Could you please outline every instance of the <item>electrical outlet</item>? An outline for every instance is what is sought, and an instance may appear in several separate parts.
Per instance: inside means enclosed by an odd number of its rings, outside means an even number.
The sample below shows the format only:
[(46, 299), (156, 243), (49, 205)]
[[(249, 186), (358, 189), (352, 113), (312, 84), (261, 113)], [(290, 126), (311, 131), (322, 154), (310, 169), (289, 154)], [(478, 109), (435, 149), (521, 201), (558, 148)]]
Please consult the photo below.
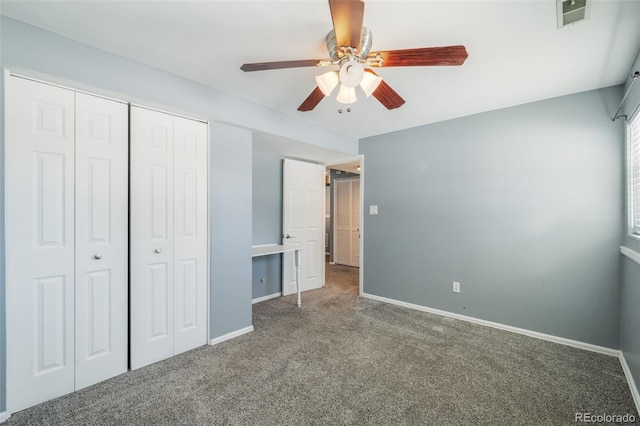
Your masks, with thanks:
[(460, 282), (455, 282), (455, 280), (452, 284), (452, 291), (455, 293), (460, 293)]

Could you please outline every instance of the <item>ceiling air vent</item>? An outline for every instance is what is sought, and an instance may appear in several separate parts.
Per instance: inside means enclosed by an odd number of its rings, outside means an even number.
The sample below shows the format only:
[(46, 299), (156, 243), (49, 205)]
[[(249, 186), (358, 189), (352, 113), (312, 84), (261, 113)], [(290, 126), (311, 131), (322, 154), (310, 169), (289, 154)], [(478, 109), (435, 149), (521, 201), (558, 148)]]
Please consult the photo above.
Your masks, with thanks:
[(563, 27), (589, 18), (590, 3), (587, 3), (587, 0), (557, 0), (557, 19), (558, 29)]

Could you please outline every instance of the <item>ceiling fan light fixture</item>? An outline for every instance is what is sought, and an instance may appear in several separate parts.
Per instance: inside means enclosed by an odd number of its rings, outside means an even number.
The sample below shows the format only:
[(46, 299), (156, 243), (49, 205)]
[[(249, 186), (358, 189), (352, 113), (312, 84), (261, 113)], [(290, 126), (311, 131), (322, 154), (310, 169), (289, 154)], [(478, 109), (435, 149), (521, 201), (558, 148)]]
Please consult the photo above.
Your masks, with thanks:
[(342, 84), (339, 91), (338, 95), (336, 99), (339, 103), (348, 104), (354, 103), (358, 100), (356, 95), (355, 88), (346, 86)]
[(340, 82), (345, 86), (350, 88), (354, 88), (362, 82), (364, 74), (364, 69), (362, 65), (357, 60), (353, 59), (344, 63), (341, 67), (339, 73)]
[(337, 71), (331, 71), (315, 77), (317, 85), (325, 96), (330, 96), (332, 92), (339, 82), (339, 79)]
[(372, 93), (376, 90), (382, 81), (382, 77), (373, 74), (368, 72), (365, 72), (360, 86), (363, 90), (366, 96), (370, 97)]
[[(301, 112), (311, 111), (325, 98), (336, 92), (334, 88), (340, 84), (336, 101), (345, 104), (356, 102), (356, 89), (358, 85), (367, 97), (372, 96), (389, 110), (401, 107), (406, 102), (389, 84), (375, 73), (372, 68), (387, 67), (442, 66), (461, 66), (469, 56), (464, 45), (458, 45), (404, 49), (371, 51), (372, 43), (372, 32), (363, 26), (364, 8), (365, 0), (328, 0), (333, 24), (333, 28), (325, 38), (327, 50), (331, 59), (291, 60), (242, 64), (240, 70), (247, 72), (304, 67), (337, 66), (338, 70), (320, 75), (315, 77), (317, 85), (297, 109)], [(580, 16), (588, 16), (589, 4), (595, 0), (554, 0), (557, 4), (557, 9), (559, 16), (576, 14)], [(365, 73), (374, 75), (365, 77)], [(345, 108), (349, 113), (351, 108)], [(338, 112), (343, 112), (341, 107)]]

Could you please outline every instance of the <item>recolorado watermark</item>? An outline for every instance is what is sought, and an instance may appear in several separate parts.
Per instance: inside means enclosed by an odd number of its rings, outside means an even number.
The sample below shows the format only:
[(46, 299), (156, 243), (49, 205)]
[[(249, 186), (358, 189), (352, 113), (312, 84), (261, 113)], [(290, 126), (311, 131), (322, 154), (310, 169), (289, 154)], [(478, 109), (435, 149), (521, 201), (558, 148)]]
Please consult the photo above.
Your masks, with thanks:
[(576, 412), (574, 418), (574, 423), (634, 423), (636, 419), (635, 415), (630, 413), (620, 414), (597, 414), (585, 412)]

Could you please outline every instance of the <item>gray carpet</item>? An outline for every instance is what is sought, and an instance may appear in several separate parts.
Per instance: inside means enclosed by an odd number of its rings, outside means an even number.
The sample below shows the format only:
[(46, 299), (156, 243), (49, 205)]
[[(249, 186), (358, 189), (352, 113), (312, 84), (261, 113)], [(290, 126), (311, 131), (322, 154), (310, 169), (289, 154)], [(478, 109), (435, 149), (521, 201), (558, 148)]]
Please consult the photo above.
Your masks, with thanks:
[(357, 297), (357, 269), (339, 267), (327, 272), (328, 287), (303, 294), (303, 307), (296, 308), (293, 297), (280, 298), (254, 305), (254, 332), (212, 347), (204, 347), (15, 414), (7, 421), (6, 425), (195, 425), (222, 424), (255, 425), (423, 424), (436, 425), (573, 425), (575, 412), (598, 414), (631, 414), (638, 416), (618, 359), (531, 338)]

